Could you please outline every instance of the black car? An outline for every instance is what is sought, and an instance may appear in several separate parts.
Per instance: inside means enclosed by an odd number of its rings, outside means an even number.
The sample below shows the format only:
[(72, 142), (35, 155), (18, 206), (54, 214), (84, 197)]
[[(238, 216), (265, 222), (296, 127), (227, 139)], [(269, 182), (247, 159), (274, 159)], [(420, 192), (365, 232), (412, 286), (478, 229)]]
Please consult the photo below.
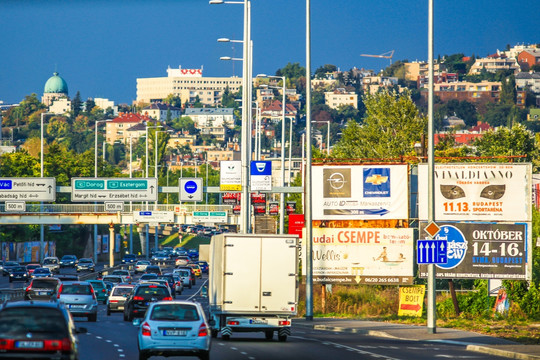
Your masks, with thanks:
[(146, 267), (145, 274), (148, 274), (153, 273), (159, 275), (161, 275), (161, 270), (160, 266), (156, 265), (150, 265)]
[(175, 293), (175, 281), (173, 276), (171, 275), (173, 274), (163, 274), (157, 276), (157, 279), (162, 279), (167, 280), (168, 286), (169, 284), (169, 290), (171, 291), (171, 295)]
[(126, 254), (122, 259), (122, 263), (125, 264), (130, 264), (134, 263), (138, 261), (137, 255), (133, 254)]
[(14, 281), (23, 281), (28, 282), (30, 278), (30, 276), (25, 266), (20, 265), (9, 269), (9, 281), (10, 283)]
[(18, 262), (14, 261), (7, 261), (4, 263), (3, 272), (3, 276), (5, 276), (9, 275), (10, 268), (11, 269), (15, 267), (20, 266), (20, 265)]
[(95, 270), (95, 265), (92, 259), (88, 258), (81, 258), (78, 262), (76, 266), (76, 271), (78, 272), (83, 271), (87, 271), (94, 272)]
[(59, 274), (61, 275), (56, 275), (54, 276), (62, 281), (78, 281), (80, 280), (78, 275), (74, 274)]
[(76, 329), (75, 324), (65, 307), (60, 302), (26, 302), (21, 301), (4, 303), (0, 308), (0, 340), (1, 348), (0, 357), (4, 358), (31, 359), (52, 359), (75, 360), (79, 359), (77, 333), (86, 333), (86, 328)]
[(55, 297), (62, 282), (58, 278), (46, 277), (44, 278), (39, 278), (33, 279), (29, 286), (26, 288), (25, 293), (24, 300), (49, 300)]
[(126, 300), (124, 306), (124, 311), (123, 315), (124, 321), (132, 321), (134, 317), (144, 317), (150, 303), (153, 302), (173, 299), (169, 289), (166, 285), (143, 283), (136, 286)]
[(68, 267), (72, 267), (75, 268), (77, 264), (77, 257), (74, 255), (65, 255), (61, 258), (60, 263), (60, 268)]

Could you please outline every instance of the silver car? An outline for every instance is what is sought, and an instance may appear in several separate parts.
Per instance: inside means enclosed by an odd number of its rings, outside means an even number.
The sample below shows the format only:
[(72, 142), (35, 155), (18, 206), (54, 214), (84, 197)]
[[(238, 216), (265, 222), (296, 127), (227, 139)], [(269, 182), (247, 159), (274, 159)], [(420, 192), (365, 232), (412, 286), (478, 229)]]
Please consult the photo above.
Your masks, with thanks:
[(107, 317), (113, 312), (123, 312), (126, 299), (131, 293), (135, 285), (127, 284), (121, 284), (115, 286), (112, 291), (107, 300)]
[(188, 301), (159, 301), (150, 305), (143, 320), (137, 319), (133, 320), (134, 325), (140, 326), (138, 333), (139, 359), (143, 360), (155, 355), (172, 356), (197, 356), (203, 360), (208, 360), (210, 354), (211, 332), (202, 308), (200, 304)]
[(95, 322), (97, 318), (98, 302), (92, 286), (89, 282), (78, 282), (70, 281), (68, 282), (63, 282), (59, 289), (57, 297), (60, 302), (63, 303), (74, 317), (87, 317), (89, 321)]
[(148, 265), (151, 265), (150, 261), (144, 260), (139, 260), (135, 265), (134, 270), (135, 274), (139, 273), (143, 273), (145, 272)]

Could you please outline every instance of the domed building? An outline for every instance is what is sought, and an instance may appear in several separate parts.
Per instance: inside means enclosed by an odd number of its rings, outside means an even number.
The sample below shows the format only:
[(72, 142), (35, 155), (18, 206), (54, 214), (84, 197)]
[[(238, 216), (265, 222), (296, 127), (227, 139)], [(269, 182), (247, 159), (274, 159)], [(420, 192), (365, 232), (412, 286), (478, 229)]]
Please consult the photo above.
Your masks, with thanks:
[(61, 99), (65, 99), (69, 101), (68, 92), (68, 87), (66, 82), (63, 78), (59, 76), (58, 72), (54, 72), (52, 77), (48, 79), (44, 87), (44, 91), (42, 99), (42, 103), (49, 106), (56, 100)]

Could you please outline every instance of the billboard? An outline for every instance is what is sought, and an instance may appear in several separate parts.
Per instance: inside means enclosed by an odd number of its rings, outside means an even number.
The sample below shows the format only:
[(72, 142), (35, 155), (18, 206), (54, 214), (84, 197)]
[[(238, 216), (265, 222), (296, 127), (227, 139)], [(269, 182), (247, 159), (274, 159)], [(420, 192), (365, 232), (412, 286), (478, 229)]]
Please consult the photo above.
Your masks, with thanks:
[(390, 219), (408, 219), (408, 165), (377, 165), (313, 166), (313, 193), (319, 195), (312, 198), (313, 220), (357, 220)]
[[(387, 284), (395, 285), (404, 284), (412, 284), (413, 280), (414, 236), (414, 229), (410, 228), (393, 229), (389, 228), (313, 228), (313, 281), (322, 283)], [(305, 243), (302, 241), (302, 255), (306, 254)], [(305, 276), (306, 267), (302, 267)]]
[[(525, 223), (437, 222), (441, 229), (433, 240), (447, 240), (447, 264), (437, 264), (436, 277), (454, 279), (503, 279), (522, 280), (526, 279), (528, 231), (529, 225)], [(427, 277), (427, 265), (419, 265), (419, 272), (421, 277)], [(428, 222), (420, 222), (420, 234), (425, 234), (424, 230)]]
[[(434, 171), (434, 202), (435, 220), (454, 221), (531, 221), (531, 208), (532, 188), (531, 175), (532, 169), (530, 163), (513, 164), (507, 163), (465, 163), (461, 164), (436, 164)], [(419, 220), (427, 220), (428, 214), (428, 208), (427, 191), (419, 191)], [(418, 171), (418, 189), (428, 189), (428, 164), (420, 164)]]
[(241, 161), (220, 161), (220, 191), (242, 191), (242, 173)]

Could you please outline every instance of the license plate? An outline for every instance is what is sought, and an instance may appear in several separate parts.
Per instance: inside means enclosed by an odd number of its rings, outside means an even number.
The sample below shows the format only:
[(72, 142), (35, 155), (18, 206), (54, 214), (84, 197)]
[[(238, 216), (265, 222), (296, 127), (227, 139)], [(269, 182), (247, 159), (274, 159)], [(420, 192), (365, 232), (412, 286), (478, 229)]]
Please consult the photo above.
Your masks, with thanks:
[(40, 291), (36, 293), (39, 295), (48, 295), (48, 292), (46, 291)]
[(86, 305), (72, 304), (68, 306), (70, 307), (68, 308), (78, 309), (86, 307), (84, 306)]
[(187, 335), (187, 331), (185, 330), (164, 330), (164, 336), (185, 336)]
[(33, 348), (31, 349), (43, 348), (43, 342), (41, 341), (17, 341), (15, 346), (18, 348)]
[(252, 324), (266, 324), (269, 323), (265, 320), (251, 319), (250, 322)]

